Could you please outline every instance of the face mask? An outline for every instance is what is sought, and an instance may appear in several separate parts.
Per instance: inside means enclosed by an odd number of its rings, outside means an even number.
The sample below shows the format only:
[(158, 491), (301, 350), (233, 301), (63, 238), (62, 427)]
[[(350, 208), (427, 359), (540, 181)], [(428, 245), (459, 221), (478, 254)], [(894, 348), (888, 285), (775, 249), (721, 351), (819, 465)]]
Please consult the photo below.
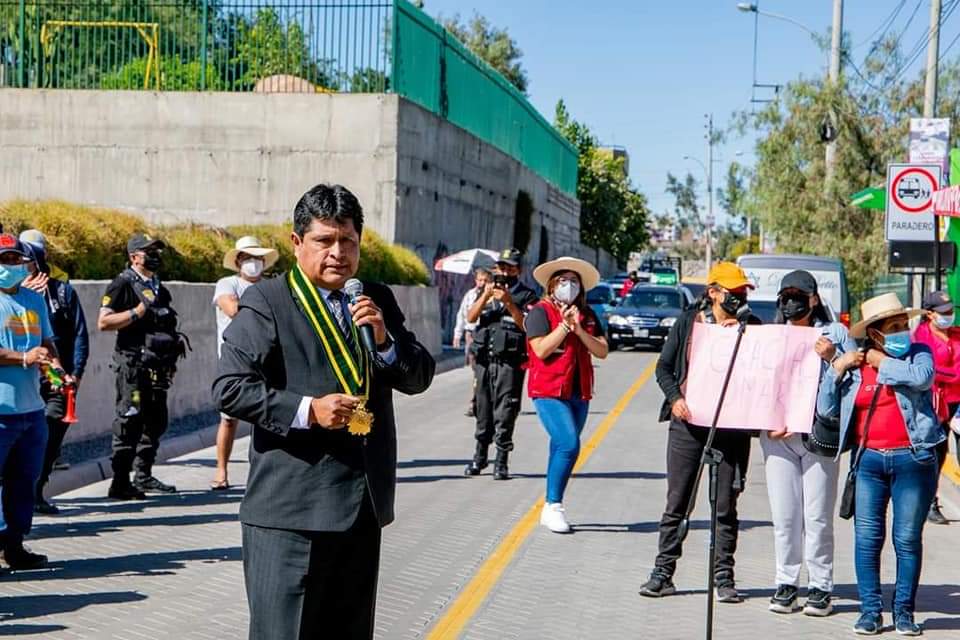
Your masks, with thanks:
[(575, 301), (580, 292), (580, 284), (572, 281), (565, 281), (560, 283), (555, 287), (553, 295), (556, 300), (562, 303), (569, 304)]
[(744, 297), (736, 295), (731, 292), (726, 292), (724, 299), (720, 304), (722, 310), (729, 315), (735, 316), (740, 307), (745, 303)]
[(240, 270), (243, 275), (252, 278), (258, 278), (262, 273), (264, 269), (264, 260), (256, 258), (258, 259), (249, 259), (244, 261), (241, 265)]
[(506, 282), (508, 286), (513, 287), (517, 283), (519, 279), (518, 276), (506, 276)]
[(890, 356), (896, 358), (901, 358), (907, 354), (910, 348), (911, 340), (909, 330), (885, 335), (884, 338), (883, 350)]
[(810, 311), (809, 299), (805, 296), (795, 296), (791, 297), (781, 298), (780, 303), (780, 309), (783, 316), (787, 321), (792, 321), (804, 318)]
[(143, 264), (144, 268), (152, 272), (158, 271), (162, 264), (162, 260), (160, 254), (151, 252), (146, 254), (145, 255)]
[(9, 289), (17, 286), (28, 276), (26, 266), (22, 264), (16, 265), (0, 265), (0, 288)]
[(939, 314), (935, 315), (933, 319), (936, 326), (941, 329), (947, 329), (954, 325), (954, 314), (950, 313), (952, 314), (947, 315), (943, 315)]

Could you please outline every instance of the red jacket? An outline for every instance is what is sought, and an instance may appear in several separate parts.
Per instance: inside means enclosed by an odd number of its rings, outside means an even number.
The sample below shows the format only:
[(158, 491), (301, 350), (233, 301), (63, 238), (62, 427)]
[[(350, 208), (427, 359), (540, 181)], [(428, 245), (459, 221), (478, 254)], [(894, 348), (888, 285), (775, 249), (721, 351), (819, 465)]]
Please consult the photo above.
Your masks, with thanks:
[[(529, 372), (528, 393), (531, 398), (548, 398), (569, 399), (573, 397), (575, 372), (579, 371), (580, 398), (589, 401), (592, 397), (594, 374), (590, 352), (579, 338), (572, 333), (567, 336), (559, 349), (543, 360), (537, 356), (528, 339), (527, 343), (529, 359), (527, 365)], [(546, 312), (552, 332), (562, 321), (561, 311), (550, 301), (540, 301), (536, 306), (542, 307)], [(596, 335), (599, 330), (595, 315), (581, 311), (580, 321), (582, 326), (592, 335)]]

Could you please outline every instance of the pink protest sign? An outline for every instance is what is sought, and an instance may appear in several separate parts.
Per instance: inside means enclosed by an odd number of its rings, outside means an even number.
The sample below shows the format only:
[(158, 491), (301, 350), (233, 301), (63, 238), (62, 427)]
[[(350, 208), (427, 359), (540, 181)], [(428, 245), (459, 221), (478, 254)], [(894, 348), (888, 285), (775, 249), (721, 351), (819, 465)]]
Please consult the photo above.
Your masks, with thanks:
[[(821, 362), (814, 350), (814, 345), (821, 333), (819, 329), (782, 325), (748, 326), (744, 335), (718, 424), (722, 428), (774, 430), (809, 433), (813, 421)], [(692, 336), (689, 371), (686, 383), (685, 398), (692, 415), (691, 424), (709, 426), (712, 422), (724, 378), (736, 340), (737, 330), (696, 322)]]

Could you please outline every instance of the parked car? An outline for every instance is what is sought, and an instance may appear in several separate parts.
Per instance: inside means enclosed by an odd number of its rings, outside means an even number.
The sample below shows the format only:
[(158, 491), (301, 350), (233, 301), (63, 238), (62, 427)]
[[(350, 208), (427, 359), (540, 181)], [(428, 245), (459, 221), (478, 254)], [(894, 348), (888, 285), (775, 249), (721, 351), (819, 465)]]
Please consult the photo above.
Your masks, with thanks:
[(842, 261), (840, 259), (808, 255), (749, 254), (738, 257), (737, 263), (756, 286), (756, 290), (750, 293), (751, 307), (754, 300), (765, 299), (775, 299), (779, 291), (780, 282), (785, 274), (797, 269), (802, 269), (811, 273), (817, 280), (820, 298), (827, 302), (843, 324), (850, 326), (850, 308), (846, 277)]
[(675, 324), (677, 317), (691, 306), (694, 301), (690, 291), (683, 287), (637, 284), (625, 299), (607, 317), (608, 328), (607, 334), (610, 347), (613, 351), (622, 345), (649, 345), (661, 348), (671, 327)]
[(607, 316), (615, 307), (617, 297), (612, 286), (608, 283), (602, 282), (586, 293), (586, 301), (595, 313), (600, 322), (604, 335), (607, 331)]

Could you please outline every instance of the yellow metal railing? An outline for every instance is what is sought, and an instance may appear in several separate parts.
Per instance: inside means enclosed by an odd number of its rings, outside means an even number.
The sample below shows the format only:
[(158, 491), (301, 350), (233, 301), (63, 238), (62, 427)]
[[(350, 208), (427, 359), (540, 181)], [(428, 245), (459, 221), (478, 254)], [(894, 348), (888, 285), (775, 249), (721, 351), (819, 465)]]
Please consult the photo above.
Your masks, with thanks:
[(51, 20), (44, 23), (41, 29), (40, 40), (46, 56), (52, 56), (54, 39), (61, 30), (68, 27), (91, 28), (128, 28), (136, 31), (148, 46), (148, 52), (144, 77), (144, 89), (149, 89), (152, 75), (156, 90), (161, 90), (161, 78), (159, 62), (159, 23), (153, 22), (95, 21), (71, 20)]

